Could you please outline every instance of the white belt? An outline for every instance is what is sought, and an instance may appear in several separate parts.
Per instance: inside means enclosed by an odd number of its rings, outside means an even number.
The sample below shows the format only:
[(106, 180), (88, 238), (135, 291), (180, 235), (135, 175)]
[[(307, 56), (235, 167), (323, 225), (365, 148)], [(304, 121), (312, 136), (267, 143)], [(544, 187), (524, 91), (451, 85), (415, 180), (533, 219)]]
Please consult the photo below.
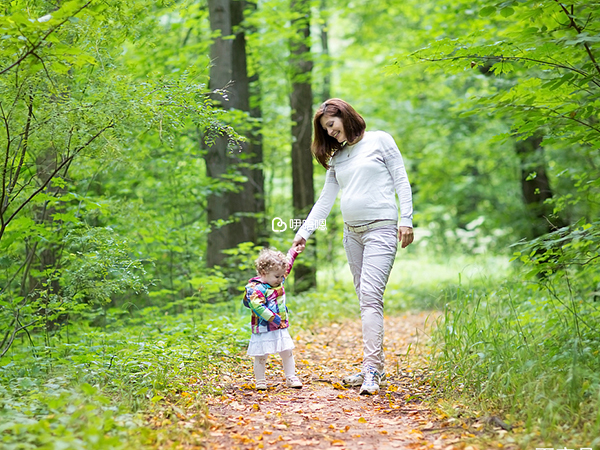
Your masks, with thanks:
[(365, 225), (357, 226), (352, 226), (345, 223), (345, 228), (350, 231), (360, 233), (373, 229), (385, 226), (389, 226), (392, 225), (396, 226), (398, 221), (392, 220), (380, 220)]

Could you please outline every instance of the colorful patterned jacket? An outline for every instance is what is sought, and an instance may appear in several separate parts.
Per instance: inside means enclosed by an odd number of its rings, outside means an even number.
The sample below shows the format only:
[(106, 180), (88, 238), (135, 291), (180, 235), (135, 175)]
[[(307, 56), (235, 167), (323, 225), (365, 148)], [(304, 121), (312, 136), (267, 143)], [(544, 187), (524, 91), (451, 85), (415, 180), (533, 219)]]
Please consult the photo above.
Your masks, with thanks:
[[(245, 288), (245, 294), (243, 300), (243, 304), (252, 311), (251, 325), (252, 333), (257, 334), (287, 328), (289, 327), (288, 314), (285, 298), (284, 282), (291, 270), (298, 253), (291, 248), (287, 253), (288, 259), (288, 266), (286, 270), (284, 279), (280, 285), (273, 287), (269, 284), (260, 281), (259, 277), (255, 277), (249, 280)], [(268, 320), (274, 315), (278, 315), (281, 319), (281, 323), (278, 325)]]

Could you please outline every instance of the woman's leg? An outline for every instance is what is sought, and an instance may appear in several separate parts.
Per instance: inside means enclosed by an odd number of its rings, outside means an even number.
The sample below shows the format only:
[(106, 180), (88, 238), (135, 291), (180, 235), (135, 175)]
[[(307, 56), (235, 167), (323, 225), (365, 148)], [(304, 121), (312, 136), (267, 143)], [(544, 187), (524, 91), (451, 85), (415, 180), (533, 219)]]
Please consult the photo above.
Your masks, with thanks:
[(397, 246), (397, 230), (395, 226), (377, 228), (361, 233), (355, 233), (345, 230), (344, 244), (358, 297), (361, 310), (364, 348), (363, 367), (373, 367), (381, 374), (384, 369), (383, 336), (383, 296), (396, 254)]

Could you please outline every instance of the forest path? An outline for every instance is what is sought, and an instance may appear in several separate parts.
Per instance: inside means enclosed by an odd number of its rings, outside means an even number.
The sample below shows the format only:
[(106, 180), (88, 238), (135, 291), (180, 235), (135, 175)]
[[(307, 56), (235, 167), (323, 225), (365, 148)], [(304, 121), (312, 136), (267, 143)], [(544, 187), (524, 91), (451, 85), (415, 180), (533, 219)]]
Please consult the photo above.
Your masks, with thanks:
[(267, 367), (268, 391), (255, 391), (252, 369), (252, 359), (248, 357), (236, 372), (225, 375), (221, 380), (226, 386), (222, 395), (207, 399), (211, 426), (205, 446), (210, 450), (257, 449), (383, 449), (424, 448), (445, 449), (460, 448), (460, 430), (437, 424), (434, 416), (421, 401), (431, 391), (423, 375), (427, 370), (424, 358), (427, 348), (424, 344), (429, 338), (427, 332), (438, 313), (423, 312), (385, 318), (385, 339), (387, 382), (377, 396), (360, 396), (357, 388), (344, 389), (340, 380), (347, 374), (360, 370), (362, 358), (362, 334), (360, 320), (349, 321), (313, 331), (290, 330), (296, 340), (295, 357), (298, 374), (305, 386), (300, 390), (285, 387), (280, 358), (276, 355), (270, 358)]

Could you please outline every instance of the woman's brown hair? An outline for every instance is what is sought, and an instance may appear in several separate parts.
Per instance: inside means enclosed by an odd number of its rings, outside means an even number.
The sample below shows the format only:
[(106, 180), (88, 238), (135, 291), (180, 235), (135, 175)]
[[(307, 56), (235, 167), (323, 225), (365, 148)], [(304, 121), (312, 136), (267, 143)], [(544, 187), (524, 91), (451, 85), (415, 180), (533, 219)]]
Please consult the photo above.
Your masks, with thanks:
[(324, 115), (338, 117), (342, 120), (344, 131), (349, 143), (353, 143), (361, 138), (366, 128), (365, 120), (354, 109), (349, 103), (337, 98), (333, 98), (324, 102), (316, 111), (313, 121), (314, 135), (311, 147), (311, 151), (319, 163), (328, 170), (329, 166), (329, 160), (337, 150), (342, 149), (342, 144), (328, 134), (323, 128), (320, 121)]

